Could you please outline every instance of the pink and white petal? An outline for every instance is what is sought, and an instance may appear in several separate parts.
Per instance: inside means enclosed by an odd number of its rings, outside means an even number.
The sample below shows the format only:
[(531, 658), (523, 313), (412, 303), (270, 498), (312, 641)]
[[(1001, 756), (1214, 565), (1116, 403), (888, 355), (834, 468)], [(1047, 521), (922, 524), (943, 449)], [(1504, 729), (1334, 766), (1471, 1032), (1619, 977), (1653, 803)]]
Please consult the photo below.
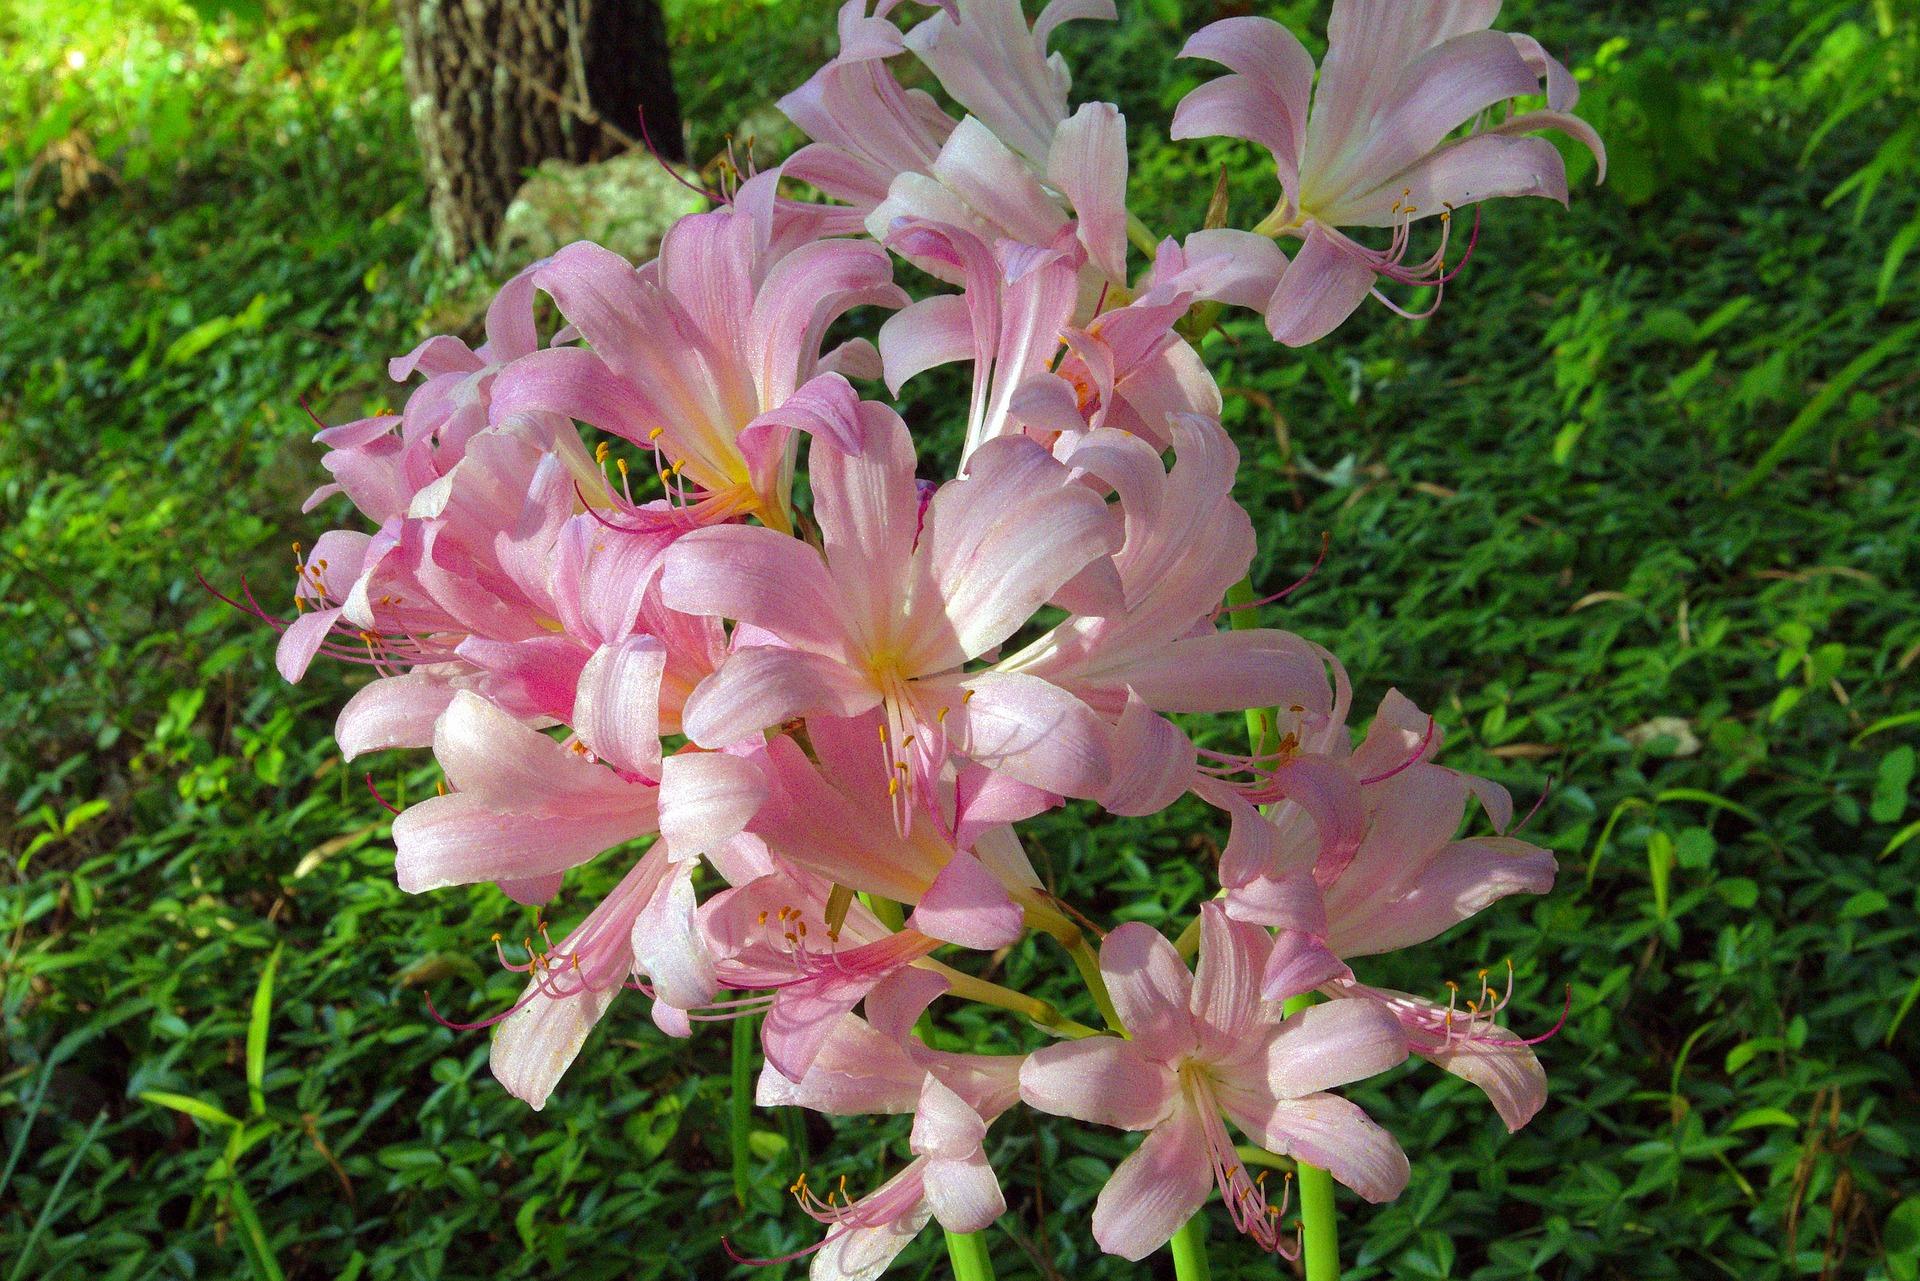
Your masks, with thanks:
[(1312, 57), (1292, 32), (1276, 21), (1252, 16), (1229, 18), (1208, 25), (1190, 37), (1179, 55), (1184, 58), (1201, 58), (1224, 65), (1260, 96), (1259, 110), (1240, 123), (1256, 128), (1256, 132), (1209, 128), (1198, 132), (1181, 132), (1181, 118), (1189, 112), (1186, 99), (1177, 108), (1172, 138), (1217, 135), (1243, 137), (1267, 147), (1288, 177), (1297, 175), (1304, 150), (1314, 68)]
[(1222, 228), (1200, 230), (1189, 235), (1182, 247), (1193, 274), (1198, 297), (1257, 311), (1265, 311), (1289, 262), (1274, 240), (1251, 232)]
[(660, 584), (663, 604), (681, 613), (725, 618), (762, 628), (792, 645), (838, 658), (846, 653), (845, 603), (820, 553), (802, 540), (762, 526), (726, 525), (693, 530), (677, 540), (665, 557)]
[(915, 302), (891, 316), (882, 324), (878, 337), (878, 348), (889, 391), (896, 396), (907, 381), (925, 370), (949, 363), (973, 359), (976, 350), (971, 304), (965, 295), (943, 293)]
[(1550, 129), (1564, 133), (1586, 147), (1594, 157), (1597, 165), (1596, 182), (1604, 182), (1607, 172), (1607, 153), (1603, 142), (1596, 130), (1585, 121), (1564, 111), (1549, 110), (1517, 113), (1486, 132), (1501, 134), (1522, 134), (1533, 130)]
[[(1360, 192), (1381, 185), (1439, 147), (1452, 131), (1487, 109), (1513, 98), (1538, 92), (1538, 79), (1507, 35), (1489, 30), (1464, 33), (1424, 52), (1405, 68), (1394, 96), (1375, 105), (1368, 123), (1369, 144), (1343, 176), (1347, 180), (1346, 193)], [(1316, 212), (1336, 225), (1352, 225), (1337, 199), (1315, 203)], [(1435, 207), (1417, 206), (1420, 213), (1438, 213)]]
[(693, 1009), (712, 1001), (719, 988), (714, 959), (699, 926), (690, 866), (684, 865), (665, 870), (660, 881), (634, 919), (629, 940), (636, 970), (649, 976), (659, 1004), (683, 1010)]
[(1334, 1178), (1374, 1204), (1395, 1199), (1404, 1189), (1411, 1171), (1405, 1154), (1391, 1134), (1370, 1119), (1360, 1107), (1339, 1096), (1322, 1093), (1277, 1102), (1259, 1141), (1267, 1149), (1328, 1170)]
[[(587, 990), (565, 998), (534, 994), (531, 1001), (502, 1022), (492, 1044), (489, 1061), (493, 1074), (507, 1090), (539, 1112), (620, 989), (617, 984), (600, 991)], [(538, 982), (528, 987), (529, 995), (538, 992)]]
[(341, 608), (333, 607), (303, 613), (284, 629), (276, 646), (275, 663), (281, 677), (291, 683), (297, 683), (304, 675), (315, 656), (326, 642), (341, 614)]
[(555, 897), (563, 885), (564, 876), (561, 872), (527, 879), (498, 882), (498, 888), (512, 900), (523, 905), (536, 906), (547, 903)]
[(767, 781), (753, 760), (727, 753), (683, 751), (665, 759), (661, 768), (659, 796), (661, 839), (674, 861), (684, 861), (722, 845), (743, 831), (769, 795)]
[(969, 116), (950, 134), (932, 168), (933, 176), (1000, 234), (1029, 246), (1048, 247), (1068, 220), (1041, 185), (1031, 168), (977, 118)]
[(826, 558), (843, 606), (843, 618), (836, 624), (866, 652), (889, 647), (898, 624), (920, 512), (913, 443), (904, 422), (892, 411), (876, 404), (863, 411), (859, 440), (849, 449), (827, 441), (817, 442), (808, 457), (815, 513), (822, 535)]
[(1176, 725), (1151, 710), (1138, 696), (1129, 691), (1128, 701), (1114, 732), (1112, 751), (1113, 774), (1100, 799), (1102, 807), (1123, 817), (1155, 814), (1177, 801), (1191, 786), (1196, 776), (1197, 758), (1193, 744)]
[(1021, 1099), (1041, 1112), (1128, 1130), (1143, 1130), (1159, 1124), (1166, 1118), (1175, 1100), (1178, 1082), (1168, 1065), (1149, 1055), (1132, 1042), (1107, 1035), (1049, 1045), (1028, 1056), (1019, 1073)]
[(1347, 867), (1366, 834), (1367, 825), (1360, 780), (1346, 762), (1310, 753), (1294, 757), (1273, 771), (1273, 783), (1283, 796), (1306, 812), (1313, 822), (1319, 845), (1314, 874), (1322, 884), (1328, 884)]
[(457, 691), (435, 726), (433, 752), (453, 791), (509, 812), (534, 812), (550, 808), (557, 797), (576, 796), (620, 804), (627, 787), (612, 770), (589, 761), (470, 690)]
[(1316, 223), (1310, 226), (1305, 242), (1289, 264), (1265, 309), (1269, 332), (1276, 341), (1295, 347), (1307, 345), (1331, 333), (1360, 306), (1374, 286), (1375, 274), (1366, 262), (1342, 247)]
[(576, 735), (598, 758), (625, 772), (658, 778), (661, 766), (660, 721), (660, 690), (667, 659), (665, 647), (655, 637), (635, 635), (599, 648), (582, 668), (573, 704), (572, 721)]
[(625, 812), (612, 808), (569, 811), (559, 807), (528, 813), (506, 812), (467, 792), (432, 797), (411, 806), (393, 821), (392, 835), (396, 848), (395, 870), (400, 888), (409, 893), (489, 881), (520, 881), (551, 875), (585, 863), (606, 850), (650, 832), (654, 827), (652, 789), (635, 785), (632, 810)]
[(936, 971), (915, 967), (906, 967), (887, 977), (867, 996), (864, 1006), (867, 1019), (874, 1029), (897, 1043), (905, 1043), (919, 1018), (932, 1002), (947, 991), (950, 982)]
[(1348, 907), (1330, 912), (1329, 945), (1346, 958), (1392, 951), (1429, 940), (1509, 894), (1548, 892), (1552, 887), (1557, 865), (1551, 852), (1509, 837), (1485, 837), (1446, 844), (1413, 879), (1391, 897), (1377, 896), (1360, 912)]
[(951, 703), (945, 725), (958, 751), (973, 761), (1039, 789), (1064, 796), (1090, 797), (1099, 794), (1111, 777), (1110, 729), (1085, 703), (1049, 681), (1022, 673), (987, 671), (966, 680)]
[(512, 362), (496, 374), (489, 388), (489, 419), (497, 425), (523, 413), (560, 414), (637, 443), (649, 443), (649, 433), (660, 421), (659, 411), (642, 388), (615, 373), (598, 354), (583, 348), (563, 347), (542, 350)]
[(1105, 1252), (1138, 1261), (1158, 1249), (1203, 1205), (1214, 1183), (1202, 1120), (1192, 1104), (1183, 1097), (1177, 1101), (1171, 1115), (1150, 1132), (1139, 1148), (1121, 1163), (1097, 1197), (1091, 1224), (1094, 1239)]
[(343, 707), (335, 723), (335, 736), (345, 761), (374, 750), (427, 747), (432, 743), (435, 723), (453, 699), (455, 688), (447, 679), (431, 672), (415, 671), (403, 675), (375, 679), (356, 692)]
[(801, 1080), (793, 1082), (769, 1065), (759, 1074), (754, 1103), (762, 1107), (801, 1106), (830, 1115), (910, 1114), (919, 1106), (927, 1073), (895, 1042), (850, 1013), (840, 1018)]
[(1304, 708), (1309, 713), (1324, 714), (1332, 704), (1326, 664), (1310, 645), (1290, 633), (1271, 629), (1203, 633), (1174, 643), (1128, 663), (1123, 678), (1151, 706), (1161, 712), (1206, 713), (1275, 706)]
[(1264, 1061), (1255, 1064), (1256, 1079), (1247, 1086), (1262, 1085), (1272, 1097), (1283, 1100), (1300, 1098), (1383, 1073), (1407, 1059), (1409, 1038), (1397, 1019), (1382, 1003), (1363, 999), (1341, 999), (1311, 1006), (1282, 1020), (1266, 1047)]
[(1429, 215), (1495, 198), (1541, 196), (1565, 205), (1569, 199), (1564, 159), (1550, 141), (1542, 137), (1483, 132), (1441, 148), (1407, 170), (1391, 175), (1381, 186), (1342, 205), (1339, 215), (1342, 225), (1388, 227), (1405, 221), (1407, 205)]
[(700, 747), (721, 748), (738, 744), (792, 718), (819, 716), (853, 717), (879, 704), (880, 696), (870, 680), (841, 661), (805, 650), (763, 646), (736, 650), (690, 694), (682, 714), (683, 731)]
[(1112, 280), (1126, 282), (1126, 186), (1128, 171), (1125, 119), (1112, 104), (1095, 102), (1085, 104), (1057, 128), (1047, 156), (1047, 179), (1070, 200), (1078, 224), (1077, 235), (1092, 262)]
[(976, 1150), (963, 1158), (930, 1158), (924, 1176), (925, 1195), (936, 1219), (948, 1231), (965, 1233), (983, 1231), (1006, 1211), (1006, 1202), (998, 1181), (984, 1153)]
[(1230, 1058), (1256, 1038), (1262, 1018), (1260, 980), (1271, 946), (1266, 930), (1259, 925), (1230, 919), (1224, 906), (1215, 900), (1202, 905), (1199, 953), (1190, 1005), (1202, 1054), (1215, 1061)]
[(1261, 995), (1269, 1001), (1284, 1001), (1327, 984), (1351, 978), (1351, 970), (1327, 946), (1320, 936), (1296, 929), (1281, 929), (1275, 935), (1273, 948), (1262, 976)]
[(987, 1131), (987, 1124), (974, 1109), (936, 1076), (929, 1072), (922, 1082), (909, 1138), (910, 1150), (919, 1155), (955, 1161), (978, 1153)]
[(1141, 922), (1127, 922), (1110, 932), (1100, 948), (1100, 969), (1121, 1020), (1136, 1047), (1151, 1058), (1170, 1063), (1195, 1049), (1198, 1034), (1191, 1014), (1192, 978), (1173, 945), (1163, 935)]
[(956, 853), (921, 897), (908, 923), (909, 927), (947, 943), (987, 952), (1017, 941), (1024, 929), (1021, 909), (1011, 899), (1005, 886), (969, 854)]
[(860, 1002), (883, 976), (877, 973), (809, 981), (778, 990), (762, 1024), (762, 1047), (768, 1064), (794, 1081), (802, 1080), (839, 1020)]
[(823, 1247), (814, 1255), (809, 1271), (809, 1281), (875, 1281), (925, 1226), (933, 1212), (921, 1192), (924, 1163), (917, 1160), (859, 1205), (886, 1195), (904, 1179), (911, 1179), (914, 1199), (898, 1217), (890, 1217), (875, 1226), (858, 1228), (830, 1227)]
[(1473, 1037), (1456, 1037), (1451, 1046), (1437, 1050), (1420, 1052), (1422, 1057), (1483, 1090), (1510, 1132), (1520, 1130), (1545, 1104), (1548, 1088), (1547, 1076), (1532, 1048), (1520, 1042), (1508, 1029), (1497, 1025), (1478, 1029)]
[(871, 340), (857, 336), (842, 343), (823, 354), (817, 365), (818, 371), (836, 373), (848, 379), (881, 380), (884, 374), (884, 364), (879, 351)]

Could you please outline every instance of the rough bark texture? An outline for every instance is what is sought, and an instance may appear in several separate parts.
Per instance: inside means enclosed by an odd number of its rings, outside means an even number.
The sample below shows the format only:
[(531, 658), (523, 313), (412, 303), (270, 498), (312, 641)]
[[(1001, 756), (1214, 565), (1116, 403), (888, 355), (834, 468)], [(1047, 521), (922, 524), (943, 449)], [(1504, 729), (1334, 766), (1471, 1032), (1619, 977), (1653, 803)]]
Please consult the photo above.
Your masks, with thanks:
[(529, 169), (549, 157), (578, 162), (604, 158), (634, 146), (644, 111), (647, 132), (663, 155), (681, 159), (681, 129), (668, 66), (664, 27), (657, 0), (393, 0), (405, 45), (405, 68), (411, 115), (422, 154), (436, 239), (443, 255), (458, 259), (491, 242), (502, 216)]

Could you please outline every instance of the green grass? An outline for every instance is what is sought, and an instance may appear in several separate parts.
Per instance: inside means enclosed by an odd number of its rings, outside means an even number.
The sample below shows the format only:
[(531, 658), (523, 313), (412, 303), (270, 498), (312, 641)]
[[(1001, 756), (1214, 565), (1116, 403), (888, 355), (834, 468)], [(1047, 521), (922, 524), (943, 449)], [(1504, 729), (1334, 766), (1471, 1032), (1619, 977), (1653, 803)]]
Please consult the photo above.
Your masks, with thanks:
[[(1290, 582), (1329, 536), (1327, 564), (1282, 617), (1348, 660), (1364, 706), (1396, 684), (1440, 716), (1450, 763), (1490, 773), (1542, 805), (1528, 831), (1561, 855), (1560, 886), (1362, 975), (1419, 991), (1514, 957), (1516, 1025), (1543, 1031), (1572, 991), (1567, 1028), (1541, 1049), (1555, 1088), (1545, 1113), (1512, 1138), (1467, 1087), (1415, 1066), (1357, 1092), (1414, 1157), (1408, 1194), (1375, 1211), (1342, 1197), (1349, 1277), (1914, 1277), (1920, 969), (1914, 691), (1920, 660), (1920, 382), (1910, 338), (1861, 359), (1920, 318), (1912, 258), (1881, 292), (1885, 248), (1916, 215), (1910, 185), (1826, 210), (1820, 203), (1914, 112), (1912, 98), (1869, 103), (1800, 163), (1828, 101), (1825, 36), (1801, 42), (1789, 7), (1509, 5), (1509, 23), (1588, 63), (1610, 37), (1588, 97), (1614, 145), (1615, 184), (1554, 206), (1489, 209), (1476, 258), (1433, 321), (1407, 326), (1376, 309), (1304, 356), (1277, 351), (1243, 321), (1209, 339), (1263, 541), (1258, 581)], [(900, 1123), (752, 1116), (744, 1210), (734, 1195), (726, 1034), (670, 1042), (624, 1001), (538, 1116), (488, 1077), (485, 1038), (435, 1025), (423, 997), (458, 1019), (505, 1006), (516, 989), (485, 940), (526, 932), (528, 915), (490, 890), (409, 898), (393, 887), (384, 813), (330, 749), (330, 724), (349, 677), (325, 668), (295, 689), (273, 675), (270, 637), (207, 600), (192, 575), (285, 597), (288, 543), (325, 527), (296, 508), (317, 474), (297, 396), (334, 421), (389, 399), (379, 367), (432, 326), (459, 323), (491, 265), (451, 272), (431, 262), (390, 33), (379, 15), (284, 6), (214, 25), (155, 1), (106, 22), (42, 2), (0, 22), (0, 160), (20, 197), (0, 203), (0, 718), (8, 832), (0, 1118), (0, 1265), (29, 1277), (710, 1277), (728, 1274), (721, 1236), (758, 1255), (800, 1247), (815, 1231), (783, 1195), (797, 1171), (865, 1186), (904, 1151)], [(1219, 826), (1193, 803), (1150, 822), (1096, 823), (1072, 810), (1034, 824), (1035, 857), (1064, 894), (1096, 917), (1179, 927), (1208, 886)], [(1015, 1113), (992, 1140), (1014, 1214), (985, 1238), (1001, 1276), (1138, 1277), (1092, 1249), (1085, 1215), (1127, 1137)], [(1177, 5), (1161, 4), (1104, 38), (1069, 30), (1080, 95), (1115, 94), (1130, 116), (1149, 223), (1195, 218), (1224, 159), (1241, 218), (1270, 197), (1244, 152), (1168, 145), (1163, 122), (1191, 72), (1167, 66)], [(754, 85), (797, 82), (831, 30), (825, 7), (680, 5), (680, 76), (701, 155), (720, 148)], [(1033, 942), (1007, 958), (1005, 981), (1074, 1002), (1071, 972)], [(1271, 1277), (1275, 1266), (1214, 1225), (1215, 1277)], [(423, 755), (368, 763), (395, 802), (433, 786)], [(942, 1016), (942, 1029), (1013, 1046), (1020, 1033), (981, 1011)], [(77, 129), (111, 174), (59, 204), (61, 170), (82, 177)], [(942, 1243), (929, 1232), (897, 1275), (946, 1276)], [(931, 379), (914, 412), (950, 444), (954, 417)], [(1749, 497), (1728, 495), (1780, 439), (1803, 431)], [(58, 71), (67, 48), (88, 49), (93, 76)]]

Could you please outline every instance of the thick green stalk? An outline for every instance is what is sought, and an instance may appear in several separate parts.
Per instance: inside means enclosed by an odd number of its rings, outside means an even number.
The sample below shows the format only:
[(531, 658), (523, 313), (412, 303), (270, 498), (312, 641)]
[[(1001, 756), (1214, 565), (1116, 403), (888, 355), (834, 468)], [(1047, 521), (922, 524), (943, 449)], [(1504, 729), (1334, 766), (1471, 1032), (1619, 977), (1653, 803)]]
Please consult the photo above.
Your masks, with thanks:
[(1102, 1018), (1110, 1030), (1124, 1034), (1124, 1029), (1099, 967), (1098, 955), (1083, 936), (1078, 936), (1068, 950), (1083, 981), (1089, 991)]
[(750, 1179), (750, 1145), (751, 1111), (754, 1096), (753, 1063), (758, 1018), (742, 1017), (733, 1023), (729, 1128), (733, 1182), (737, 1201), (743, 1208), (746, 1203)]
[(1203, 1210), (1189, 1219), (1176, 1233), (1171, 1242), (1175, 1275), (1178, 1281), (1210, 1281), (1211, 1273), (1206, 1247), (1206, 1217)]
[[(1303, 1229), (1303, 1259), (1306, 1281), (1339, 1281), (1338, 1229), (1332, 1176), (1325, 1170), (1300, 1162), (1296, 1165), (1300, 1213)], [(1289, 999), (1282, 1009), (1290, 1016), (1312, 1005), (1317, 998), (1311, 991)]]
[(988, 1250), (985, 1232), (959, 1234), (945, 1230), (945, 1238), (956, 1281), (996, 1281)]

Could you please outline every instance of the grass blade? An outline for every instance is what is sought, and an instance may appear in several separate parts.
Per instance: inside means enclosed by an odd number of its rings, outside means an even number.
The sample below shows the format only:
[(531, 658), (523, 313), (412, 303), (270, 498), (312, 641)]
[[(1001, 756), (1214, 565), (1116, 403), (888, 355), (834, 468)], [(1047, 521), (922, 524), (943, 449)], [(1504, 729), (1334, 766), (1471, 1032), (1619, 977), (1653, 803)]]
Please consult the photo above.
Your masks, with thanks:
[(1890, 356), (1903, 351), (1920, 333), (1920, 322), (1913, 322), (1889, 334), (1843, 368), (1795, 417), (1743, 478), (1727, 492), (1730, 500), (1746, 497), (1771, 475), (1777, 466), (1834, 405), (1862, 379)]
[(22, 1275), (39, 1239), (52, 1220), (65, 1188), (80, 1160), (89, 1149), (106, 1117), (106, 1112), (103, 1108), (95, 1116), (85, 1136), (72, 1153), (52, 1189), (9, 1274), (8, 1281), (16, 1281)]
[(285, 1275), (278, 1262), (250, 1197), (236, 1180), (229, 1180), (225, 1190), (239, 1228), (239, 1241), (255, 1276), (260, 1281), (285, 1281)]
[(753, 1059), (758, 1018), (741, 1017), (733, 1023), (729, 1128), (733, 1185), (738, 1203), (745, 1207), (750, 1177), (750, 1135), (753, 1094)]
[(171, 1092), (154, 1090), (141, 1092), (136, 1096), (143, 1101), (174, 1110), (211, 1124), (238, 1128), (242, 1121), (215, 1105), (194, 1097)]
[(253, 997), (246, 1042), (245, 1068), (250, 1114), (257, 1117), (264, 1113), (263, 1084), (268, 1032), (275, 975), (282, 948), (277, 945), (270, 956), (260, 978)]

